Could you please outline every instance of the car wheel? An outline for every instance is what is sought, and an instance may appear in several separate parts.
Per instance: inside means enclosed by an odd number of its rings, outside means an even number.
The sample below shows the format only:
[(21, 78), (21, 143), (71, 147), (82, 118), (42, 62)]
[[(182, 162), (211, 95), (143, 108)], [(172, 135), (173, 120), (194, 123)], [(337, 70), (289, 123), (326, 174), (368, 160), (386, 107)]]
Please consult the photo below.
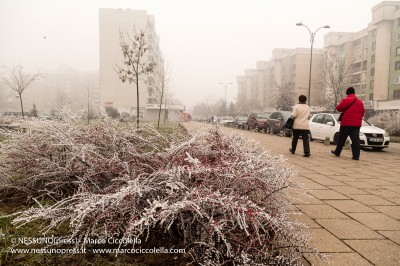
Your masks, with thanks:
[(245, 130), (249, 130), (249, 127), (247, 123), (244, 128)]
[(373, 150), (378, 151), (382, 150), (384, 148), (382, 147), (373, 147), (372, 146)]
[(339, 137), (339, 133), (337, 133), (334, 135), (333, 144), (336, 145), (337, 145)]
[(291, 137), (291, 135), (290, 130), (289, 130), (284, 127), (283, 127), (282, 131), (283, 129), (283, 135), (286, 137)]

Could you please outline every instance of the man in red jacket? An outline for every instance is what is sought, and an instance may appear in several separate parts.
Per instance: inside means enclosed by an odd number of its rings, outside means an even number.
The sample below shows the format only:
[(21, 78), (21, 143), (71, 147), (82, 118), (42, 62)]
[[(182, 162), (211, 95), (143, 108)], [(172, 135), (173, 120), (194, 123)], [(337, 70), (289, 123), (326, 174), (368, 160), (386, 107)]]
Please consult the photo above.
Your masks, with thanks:
[(362, 101), (356, 97), (355, 93), (355, 89), (353, 87), (349, 87), (346, 92), (347, 97), (342, 99), (342, 101), (336, 106), (336, 110), (340, 112), (344, 112), (342, 118), (340, 125), (340, 129), (339, 136), (337, 144), (336, 149), (330, 152), (338, 157), (339, 157), (348, 136), (350, 137), (352, 144), (351, 143), (352, 153), (352, 160), (359, 160), (360, 154), (360, 139), (359, 137), (360, 129), (365, 111), (364, 105)]

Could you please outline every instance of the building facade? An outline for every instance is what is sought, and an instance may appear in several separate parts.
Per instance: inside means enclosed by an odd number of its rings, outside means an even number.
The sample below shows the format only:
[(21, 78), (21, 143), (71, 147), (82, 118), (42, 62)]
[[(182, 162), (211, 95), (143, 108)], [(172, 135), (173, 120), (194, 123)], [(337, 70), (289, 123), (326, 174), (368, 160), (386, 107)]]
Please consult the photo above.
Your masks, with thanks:
[[(124, 112), (136, 117), (137, 103), (137, 99), (136, 84), (127, 82), (123, 83), (116, 72), (117, 66), (124, 67), (122, 50), (120, 45), (121, 33), (125, 36), (126, 40), (133, 37), (137, 33), (144, 31), (147, 44), (147, 50), (141, 60), (145, 63), (155, 62), (155, 68), (153, 72), (147, 75), (141, 75), (139, 79), (139, 108), (140, 112), (139, 116), (148, 119), (154, 119), (158, 117), (159, 104), (157, 109), (156, 106), (161, 100), (162, 88), (162, 78), (164, 71), (164, 63), (161, 51), (159, 45), (159, 38), (155, 29), (155, 18), (144, 10), (118, 9), (100, 8), (99, 13), (100, 63), (99, 80), (100, 103), (101, 107), (105, 108), (109, 107), (117, 109), (120, 113)], [(161, 106), (162, 112), (162, 118), (168, 112), (165, 108), (173, 105), (163, 105)], [(185, 110), (183, 105), (179, 109)]]
[[(297, 48), (295, 49), (275, 49), (272, 53), (271, 61), (260, 61), (256, 63), (256, 69), (251, 69), (245, 70), (245, 75), (237, 77), (238, 87), (238, 103), (245, 109), (245, 113), (249, 111), (269, 111), (275, 108), (273, 100), (275, 92), (284, 86), (293, 86), (295, 92), (293, 96), (295, 98), (302, 94), (307, 95), (309, 86), (309, 74), (311, 50), (303, 48)], [(313, 102), (318, 102), (322, 95), (321, 84), (318, 78), (320, 75), (320, 64), (322, 53), (322, 49), (313, 49), (312, 66), (311, 92), (310, 94)]]
[[(313, 49), (311, 68), (312, 73), (310, 99), (311, 105), (316, 107), (329, 92), (329, 88), (323, 80), (327, 78), (321, 67), (321, 60), (329, 56), (335, 56), (343, 59), (345, 66), (342, 70), (345, 76), (341, 97), (348, 86), (353, 86), (356, 90), (357, 94), (365, 103), (367, 109), (381, 110), (385, 109), (399, 109), (400, 105), (400, 1), (385, 1), (371, 8), (373, 18), (367, 27), (357, 32), (330, 32), (324, 35), (324, 49)], [(295, 49), (275, 49), (270, 60), (259, 74), (259, 79), (264, 79), (266, 85), (262, 88), (264, 100), (258, 102), (266, 109), (271, 109), (272, 103), (273, 91), (289, 83), (293, 83), (295, 87), (295, 96), (302, 94), (307, 95), (308, 89), (310, 61), (310, 48), (297, 48)], [(243, 80), (254, 79), (254, 73), (248, 76), (247, 69), (244, 76), (237, 77), (238, 85), (238, 103), (242, 97), (249, 103), (259, 98), (259, 89), (248, 87), (256, 85)]]

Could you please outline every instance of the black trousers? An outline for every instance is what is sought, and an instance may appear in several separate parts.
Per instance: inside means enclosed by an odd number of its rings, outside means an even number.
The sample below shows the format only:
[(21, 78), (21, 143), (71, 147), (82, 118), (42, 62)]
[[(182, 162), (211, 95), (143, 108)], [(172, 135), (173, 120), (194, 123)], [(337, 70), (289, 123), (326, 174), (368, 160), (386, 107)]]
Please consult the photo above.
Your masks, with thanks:
[(350, 137), (352, 144), (351, 143), (352, 154), (353, 158), (359, 159), (360, 153), (360, 140), (359, 135), (360, 131), (360, 127), (352, 126), (341, 126), (340, 128), (339, 135), (340, 133), (335, 151), (335, 155), (340, 155), (345, 144), (347, 137)]
[(292, 132), (293, 136), (292, 141), (292, 152), (295, 152), (300, 135), (302, 136), (303, 144), (304, 154), (310, 154), (309, 135), (309, 130), (293, 129)]

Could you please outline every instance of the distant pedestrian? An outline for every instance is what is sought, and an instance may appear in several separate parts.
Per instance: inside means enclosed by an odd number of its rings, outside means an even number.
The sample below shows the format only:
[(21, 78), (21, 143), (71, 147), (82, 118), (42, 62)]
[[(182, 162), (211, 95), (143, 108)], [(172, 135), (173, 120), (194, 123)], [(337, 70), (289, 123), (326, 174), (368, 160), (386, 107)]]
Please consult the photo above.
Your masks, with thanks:
[(343, 113), (342, 119), (340, 123), (339, 137), (337, 143), (336, 149), (330, 152), (338, 157), (339, 157), (342, 151), (344, 145), (347, 138), (350, 137), (351, 141), (352, 157), (353, 160), (359, 160), (360, 154), (360, 140), (359, 135), (363, 117), (365, 112), (363, 101), (357, 98), (355, 94), (355, 90), (353, 87), (349, 87), (346, 92), (347, 97), (342, 99), (342, 101), (336, 106), (336, 110)]
[(306, 104), (307, 98), (305, 95), (299, 95), (299, 103), (294, 106), (291, 116), (294, 120), (292, 132), (293, 137), (292, 140), (292, 147), (288, 150), (293, 154), (295, 153), (299, 137), (302, 136), (304, 154), (303, 157), (310, 157), (309, 132), (310, 128), (309, 125), (310, 107)]

